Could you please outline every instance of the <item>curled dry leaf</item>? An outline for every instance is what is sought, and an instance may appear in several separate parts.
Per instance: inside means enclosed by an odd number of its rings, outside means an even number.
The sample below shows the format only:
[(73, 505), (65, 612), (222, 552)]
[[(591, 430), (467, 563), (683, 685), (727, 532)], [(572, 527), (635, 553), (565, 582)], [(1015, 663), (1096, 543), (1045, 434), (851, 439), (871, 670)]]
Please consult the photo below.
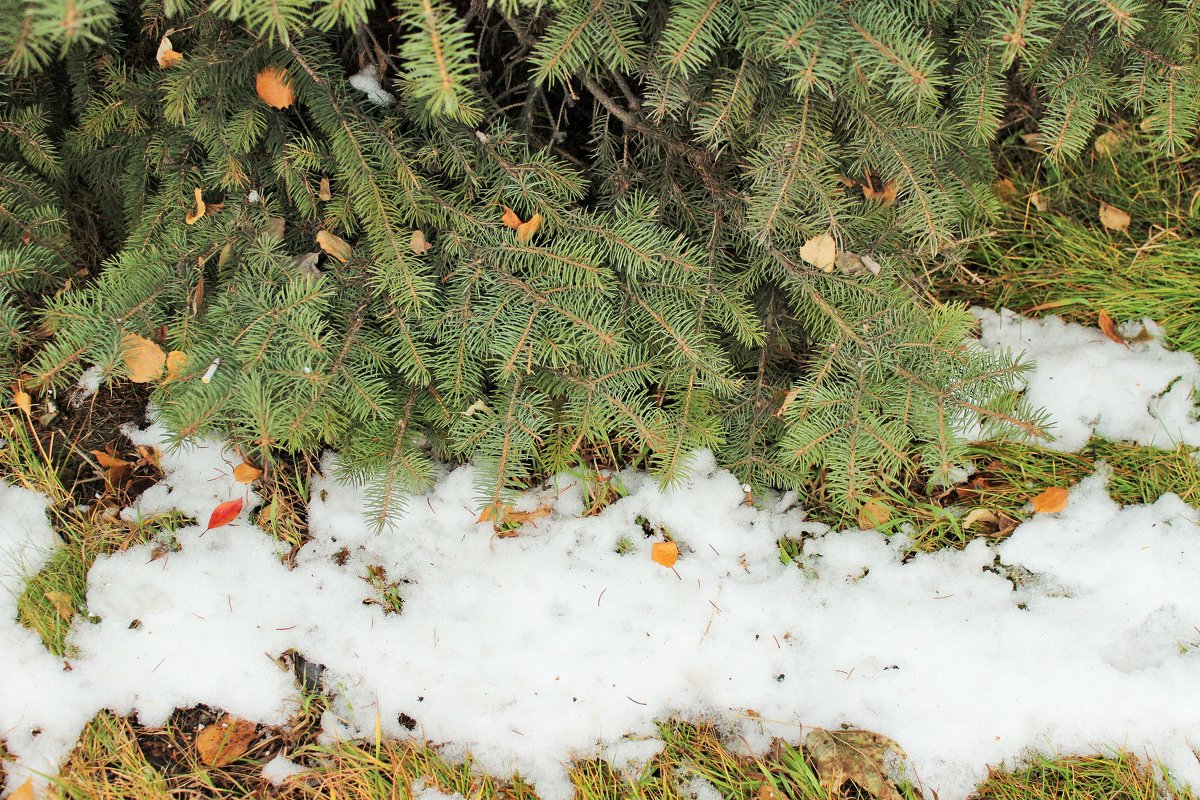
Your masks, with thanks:
[(503, 224), (515, 230), (519, 228), (523, 223), (519, 216), (508, 206), (502, 206), (504, 212), (502, 218)]
[(323, 176), (319, 182), (318, 197), (321, 201), (328, 201), (332, 199), (330, 181), (327, 176)]
[(785, 415), (791, 406), (799, 396), (802, 391), (798, 388), (793, 388), (787, 392), (776, 414), (781, 417)]
[(1035, 512), (1050, 513), (1060, 512), (1068, 506), (1069, 492), (1063, 487), (1052, 487), (1039, 494), (1030, 501)]
[(31, 413), (32, 403), (31, 396), (26, 392), (18, 388), (14, 393), (14, 401), (18, 408), (28, 417)]
[(835, 240), (831, 233), (827, 232), (810, 239), (800, 248), (799, 255), (806, 262), (827, 273), (832, 272), (837, 257)]
[(892, 518), (893, 508), (887, 501), (881, 498), (872, 498), (861, 507), (858, 514), (858, 525), (865, 530), (874, 529), (887, 523)]
[(677, 543), (668, 541), (653, 543), (651, 547), (651, 556), (652, 560), (661, 565), (668, 568), (673, 567), (677, 561), (679, 553)]
[(432, 248), (432, 244), (428, 242), (423, 232), (419, 229), (415, 229), (412, 234), (410, 241), (410, 249), (418, 255), (422, 255)]
[(962, 527), (965, 530), (976, 524), (999, 524), (999, 519), (993, 511), (982, 508), (974, 508), (963, 518)]
[(74, 615), (75, 611), (70, 596), (64, 592), (60, 591), (50, 591), (44, 593), (45, 598), (48, 600), (55, 611), (63, 620), (70, 621)]
[(1116, 343), (1128, 347), (1128, 344), (1122, 335), (1117, 331), (1115, 323), (1111, 316), (1105, 310), (1101, 309), (1098, 316), (1098, 326), (1105, 336)]
[(206, 528), (202, 535), (208, 531), (225, 525), (233, 521), (241, 511), (243, 507), (243, 500), (240, 498), (233, 500), (224, 502), (218, 505), (211, 514)]
[(169, 37), (164, 35), (161, 40), (156, 53), (156, 60), (160, 68), (167, 69), (177, 65), (183, 60), (183, 54), (174, 50), (173, 45)]
[(225, 714), (218, 721), (203, 728), (197, 736), (195, 743), (197, 752), (204, 765), (217, 768), (227, 765), (242, 756), (247, 750), (255, 735), (256, 727), (254, 723)]
[(166, 362), (166, 355), (158, 344), (137, 334), (127, 333), (123, 338), (124, 361), (129, 379), (136, 383), (147, 383), (161, 379)]
[(192, 225), (206, 215), (206, 205), (202, 197), (202, 190), (198, 187), (194, 189), (194, 197), (196, 205), (196, 211), (185, 214), (185, 225)]
[(347, 262), (351, 256), (353, 248), (349, 243), (337, 236), (327, 231), (323, 230), (317, 233), (316, 238), (316, 242), (323, 251), (332, 257), (343, 263)]
[(251, 483), (259, 478), (263, 475), (263, 470), (252, 465), (245, 461), (234, 468), (233, 473), (235, 480), (241, 483)]
[(273, 66), (263, 69), (256, 77), (256, 92), (260, 99), (268, 105), (277, 109), (283, 109), (292, 105), (296, 99), (286, 71), (282, 68)]
[(516, 241), (523, 243), (529, 241), (532, 237), (540, 228), (544, 220), (543, 216), (539, 213), (535, 213), (529, 220), (518, 226), (516, 234)]
[(1131, 222), (1131, 218), (1129, 214), (1122, 210), (1105, 202), (1101, 201), (1099, 209), (1099, 218), (1102, 225), (1107, 229), (1122, 232), (1126, 232)]

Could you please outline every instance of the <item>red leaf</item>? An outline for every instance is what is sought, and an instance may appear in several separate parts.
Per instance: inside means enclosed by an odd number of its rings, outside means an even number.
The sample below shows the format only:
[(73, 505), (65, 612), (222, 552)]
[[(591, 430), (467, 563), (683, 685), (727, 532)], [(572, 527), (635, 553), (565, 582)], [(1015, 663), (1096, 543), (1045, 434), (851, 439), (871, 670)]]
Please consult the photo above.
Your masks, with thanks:
[(210, 517), (207, 528), (201, 535), (209, 530), (223, 526), (234, 520), (239, 514), (243, 507), (243, 500), (240, 498), (222, 503), (215, 508)]

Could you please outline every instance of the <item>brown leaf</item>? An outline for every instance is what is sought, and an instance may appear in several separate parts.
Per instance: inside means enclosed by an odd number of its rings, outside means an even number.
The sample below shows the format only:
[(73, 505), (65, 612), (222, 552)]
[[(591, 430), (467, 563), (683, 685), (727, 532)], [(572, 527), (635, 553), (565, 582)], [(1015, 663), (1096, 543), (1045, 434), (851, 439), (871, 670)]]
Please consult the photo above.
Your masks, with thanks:
[(995, 181), (992, 186), (995, 196), (1002, 202), (1006, 204), (1012, 203), (1018, 199), (1019, 193), (1011, 179), (1005, 178)]
[(181, 351), (170, 351), (166, 356), (166, 376), (162, 382), (165, 383), (179, 379), (188, 364), (188, 356)]
[(131, 466), (130, 462), (121, 459), (109, 452), (98, 450), (91, 450), (90, 452), (95, 458), (99, 466), (104, 469), (111, 469), (124, 466)]
[(801, 394), (801, 390), (798, 388), (793, 388), (787, 392), (780, 407), (776, 413), (779, 416), (784, 416), (790, 407)]
[(1101, 201), (1099, 211), (1099, 218), (1102, 225), (1107, 229), (1122, 232), (1126, 232), (1131, 222), (1131, 218), (1129, 214), (1118, 208)]
[(225, 714), (216, 722), (205, 727), (197, 736), (195, 742), (197, 752), (201, 760), (205, 765), (216, 768), (228, 765), (243, 755), (247, 750), (256, 733), (256, 727), (254, 723)]
[(503, 224), (515, 230), (519, 228), (523, 223), (519, 216), (508, 206), (502, 206), (504, 212), (502, 218)]
[(195, 212), (188, 212), (185, 216), (185, 225), (192, 225), (200, 219), (205, 216), (206, 206), (202, 196), (202, 190), (198, 187), (194, 189), (194, 197), (197, 206)]
[(233, 473), (235, 480), (241, 483), (251, 483), (259, 478), (263, 475), (263, 470), (252, 465), (245, 461), (234, 468)]
[(893, 206), (896, 202), (898, 191), (898, 185), (896, 181), (887, 181), (881, 188), (877, 190), (867, 183), (862, 184), (862, 188), (864, 196), (868, 201), (877, 201), (888, 207)]
[(492, 521), (496, 528), (518, 526), (549, 515), (552, 509), (548, 506), (542, 506), (531, 511), (517, 511), (511, 505), (495, 502), (486, 507), (481, 513), (476, 522)]
[(323, 273), (316, 267), (320, 256), (320, 252), (312, 252), (298, 256), (293, 259), (293, 263), (297, 270), (302, 273), (306, 273), (315, 276), (319, 276)]
[(14, 393), (14, 401), (18, 408), (27, 416), (31, 415), (32, 401), (31, 396), (26, 392), (18, 388)]
[(283, 109), (292, 105), (296, 99), (285, 69), (272, 66), (264, 69), (256, 76), (256, 91), (259, 98), (268, 105), (277, 109)]
[(1100, 329), (1110, 340), (1127, 347), (1128, 345), (1123, 336), (1117, 331), (1114, 320), (1105, 310), (1101, 309), (1098, 316), (1098, 325)]
[(328, 201), (332, 199), (330, 181), (327, 176), (323, 176), (321, 179), (319, 184), (318, 195), (319, 200), (324, 201)]
[(424, 234), (419, 228), (413, 231), (410, 241), (410, 248), (415, 254), (422, 255), (432, 248), (432, 244), (428, 242)]
[(123, 336), (124, 361), (129, 379), (136, 383), (146, 383), (156, 381), (162, 376), (166, 361), (166, 355), (158, 344), (137, 334), (128, 333)]
[(902, 796), (889, 778), (885, 757), (888, 751), (903, 759), (907, 756), (898, 744), (886, 736), (866, 730), (831, 731), (818, 728), (810, 732), (805, 740), (804, 747), (820, 778), (821, 785), (831, 793), (837, 793), (847, 782), (851, 782), (877, 800), (903, 800)]
[(1050, 487), (1031, 500), (1032, 507), (1035, 512), (1053, 513), (1063, 511), (1068, 506), (1069, 493), (1065, 488), (1057, 487)]
[(873, 498), (865, 503), (860, 509), (858, 515), (858, 521), (859, 527), (865, 530), (874, 529), (887, 523), (891, 518), (893, 511), (891, 505), (881, 498)]
[(264, 231), (274, 238), (281, 239), (285, 236), (286, 223), (284, 218), (279, 216), (269, 216), (264, 227)]
[(50, 591), (44, 593), (45, 598), (49, 601), (57, 614), (63, 619), (67, 621), (71, 620), (75, 612), (70, 596), (61, 591)]
[(826, 232), (810, 239), (800, 248), (799, 255), (806, 262), (827, 273), (832, 272), (836, 259), (836, 243), (834, 238), (830, 233)]
[(1125, 136), (1117, 130), (1110, 130), (1096, 137), (1093, 146), (1094, 152), (1098, 155), (1104, 157), (1110, 157), (1120, 150), (1123, 146), (1125, 140)]
[(168, 36), (164, 35), (161, 40), (156, 53), (156, 60), (160, 68), (167, 69), (177, 65), (183, 60), (183, 54), (174, 50), (173, 45)]
[(159, 462), (160, 454), (156, 447), (144, 445), (138, 445), (136, 449), (141, 459), (148, 465), (156, 469), (162, 470)]
[(323, 230), (317, 233), (316, 238), (316, 242), (323, 251), (334, 258), (343, 263), (347, 262), (352, 254), (352, 248), (349, 243), (337, 236), (327, 231)]
[(540, 213), (536, 213), (527, 221), (518, 226), (516, 234), (516, 240), (521, 243), (527, 242), (539, 229), (544, 219)]
[(657, 542), (652, 544), (651, 549), (651, 556), (652, 560), (661, 565), (668, 568), (673, 567), (678, 559), (678, 547), (676, 542)]
[(1046, 212), (1050, 207), (1050, 203), (1048, 199), (1041, 196), (1039, 192), (1035, 191), (1030, 194), (1030, 201), (1035, 208), (1040, 212)]

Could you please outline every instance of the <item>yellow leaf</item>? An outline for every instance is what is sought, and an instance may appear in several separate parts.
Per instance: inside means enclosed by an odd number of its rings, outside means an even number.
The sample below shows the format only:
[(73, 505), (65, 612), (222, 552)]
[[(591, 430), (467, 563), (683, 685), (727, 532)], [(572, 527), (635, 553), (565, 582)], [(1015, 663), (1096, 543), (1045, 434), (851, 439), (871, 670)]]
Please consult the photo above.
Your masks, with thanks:
[(69, 595), (61, 591), (51, 591), (44, 593), (45, 598), (49, 601), (58, 615), (66, 621), (70, 621), (75, 612)]
[(1128, 346), (1125, 340), (1117, 330), (1113, 319), (1105, 310), (1101, 309), (1098, 318), (1098, 325), (1101, 331), (1111, 340), (1121, 345)]
[(1031, 503), (1035, 512), (1053, 513), (1061, 511), (1067, 507), (1069, 495), (1066, 489), (1059, 487), (1053, 487), (1044, 491), (1032, 499)]
[(418, 255), (422, 255), (432, 247), (432, 244), (428, 242), (424, 234), (419, 228), (413, 231), (410, 241), (410, 249)]
[(124, 360), (129, 379), (136, 383), (146, 383), (159, 380), (162, 376), (166, 361), (166, 355), (158, 344), (137, 334), (127, 333), (123, 338)]
[(519, 216), (510, 208), (506, 206), (502, 206), (504, 210), (502, 221), (505, 225), (513, 229), (518, 229), (523, 223)]
[(996, 514), (990, 510), (982, 508), (975, 508), (968, 513), (963, 519), (962, 526), (965, 530), (978, 523), (991, 524), (998, 524), (999, 520)]
[(36, 796), (34, 784), (32, 779), (28, 779), (9, 796), (7, 800), (36, 800)]
[(166, 370), (166, 375), (163, 384), (178, 379), (186, 368), (188, 363), (188, 358), (186, 354), (181, 351), (170, 351), (167, 355), (165, 360)]
[(316, 234), (316, 242), (323, 251), (332, 257), (343, 263), (347, 262), (351, 256), (352, 252), (352, 248), (349, 243), (337, 236), (327, 231), (323, 230)]
[(1115, 231), (1126, 232), (1128, 227), (1131, 222), (1131, 218), (1129, 214), (1118, 208), (1101, 201), (1099, 211), (1099, 218), (1101, 223), (1106, 229)]
[(241, 483), (251, 483), (259, 478), (263, 475), (263, 470), (255, 467), (245, 461), (234, 468), (233, 473), (235, 480)]
[(278, 67), (267, 67), (256, 76), (256, 91), (260, 99), (268, 105), (277, 109), (283, 109), (293, 105), (295, 98), (286, 70)]
[(517, 228), (516, 237), (517, 241), (523, 243), (528, 241), (539, 229), (544, 219), (540, 213), (535, 213), (529, 221), (523, 223)]
[(658, 542), (651, 545), (651, 556), (652, 560), (667, 568), (673, 567), (678, 558), (678, 547), (676, 543), (672, 542)]
[(832, 272), (836, 259), (836, 243), (831, 233), (827, 232), (810, 239), (800, 248), (799, 255), (806, 262), (825, 272)]
[(164, 35), (161, 40), (157, 50), (156, 57), (157, 62), (160, 68), (167, 69), (177, 65), (183, 60), (183, 54), (174, 50), (173, 45), (169, 37)]
[(322, 177), (319, 184), (318, 197), (321, 201), (328, 201), (332, 199), (330, 182), (328, 177)]
[(28, 416), (31, 414), (31, 396), (25, 391), (19, 389), (14, 392), (14, 401), (18, 408)]
[(873, 498), (865, 503), (859, 510), (858, 522), (861, 529), (874, 529), (887, 523), (891, 518), (893, 509), (886, 501), (880, 498)]
[(206, 206), (202, 196), (202, 191), (198, 186), (194, 191), (194, 195), (197, 208), (195, 212), (190, 212), (185, 215), (185, 224), (189, 225), (193, 224), (204, 216), (206, 211)]
[(248, 748), (256, 733), (256, 727), (254, 723), (234, 717), (227, 713), (216, 722), (203, 728), (195, 739), (196, 750), (202, 762), (208, 766), (218, 768), (229, 764), (244, 754)]

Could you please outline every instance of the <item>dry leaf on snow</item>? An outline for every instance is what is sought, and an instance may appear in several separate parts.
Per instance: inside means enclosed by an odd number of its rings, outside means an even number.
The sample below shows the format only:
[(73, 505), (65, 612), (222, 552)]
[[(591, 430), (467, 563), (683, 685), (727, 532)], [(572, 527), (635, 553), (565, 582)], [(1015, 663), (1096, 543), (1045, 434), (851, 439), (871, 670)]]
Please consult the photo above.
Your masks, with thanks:
[(836, 259), (836, 243), (834, 237), (827, 232), (810, 239), (800, 248), (799, 255), (806, 262), (825, 272), (832, 272)]
[(136, 383), (146, 383), (156, 381), (162, 376), (166, 361), (166, 355), (158, 344), (137, 334), (127, 333), (123, 338), (124, 360), (129, 379)]
[(658, 542), (651, 545), (651, 556), (652, 560), (661, 565), (669, 568), (674, 566), (678, 559), (678, 545), (674, 542)]
[(1105, 336), (1116, 343), (1120, 344), (1127, 347), (1128, 345), (1123, 336), (1117, 331), (1115, 323), (1111, 316), (1105, 310), (1101, 309), (1098, 316), (1098, 326)]
[(293, 105), (295, 98), (291, 84), (284, 69), (277, 67), (267, 67), (256, 76), (256, 91), (259, 98), (268, 105), (277, 109), (283, 109)]
[(61, 591), (52, 591), (44, 593), (45, 598), (49, 601), (57, 614), (63, 619), (67, 621), (71, 620), (75, 612), (70, 596)]
[(905, 752), (896, 742), (880, 734), (864, 730), (831, 731), (818, 728), (809, 733), (804, 742), (804, 748), (811, 759), (820, 778), (821, 785), (834, 794), (849, 780), (878, 800), (902, 800), (902, 796), (889, 778), (885, 757), (889, 751), (901, 759), (907, 758)]
[(234, 468), (233, 473), (235, 480), (241, 483), (251, 483), (259, 478), (263, 475), (263, 470), (255, 467), (245, 461)]
[(185, 214), (185, 225), (191, 225), (206, 215), (206, 206), (202, 196), (202, 190), (198, 187), (194, 189), (194, 196), (196, 204), (196, 211)]
[(1102, 225), (1107, 229), (1122, 232), (1127, 232), (1128, 227), (1131, 222), (1131, 218), (1129, 214), (1118, 208), (1101, 201), (1099, 211), (1099, 218)]
[(1032, 507), (1035, 512), (1053, 513), (1063, 511), (1068, 505), (1069, 494), (1066, 489), (1059, 487), (1050, 487), (1031, 500)]
[(243, 500), (239, 498), (234, 500), (224, 502), (218, 505), (211, 514), (206, 528), (202, 535), (208, 531), (226, 525), (235, 519), (241, 511), (243, 507)]
[(247, 750), (255, 735), (256, 727), (254, 723), (225, 714), (216, 722), (205, 727), (197, 736), (195, 742), (197, 752), (204, 765), (217, 768), (227, 765), (243, 755)]
[(161, 40), (156, 53), (156, 60), (160, 68), (165, 69), (175, 66), (181, 62), (183, 58), (183, 53), (174, 50), (173, 45), (168, 36), (164, 35)]
[(317, 233), (316, 238), (316, 242), (323, 251), (334, 258), (343, 263), (347, 262), (352, 254), (352, 247), (349, 243), (337, 236), (327, 231), (323, 230)]
[(32, 779), (28, 779), (9, 796), (8, 800), (36, 800), (36, 794), (34, 784)]

